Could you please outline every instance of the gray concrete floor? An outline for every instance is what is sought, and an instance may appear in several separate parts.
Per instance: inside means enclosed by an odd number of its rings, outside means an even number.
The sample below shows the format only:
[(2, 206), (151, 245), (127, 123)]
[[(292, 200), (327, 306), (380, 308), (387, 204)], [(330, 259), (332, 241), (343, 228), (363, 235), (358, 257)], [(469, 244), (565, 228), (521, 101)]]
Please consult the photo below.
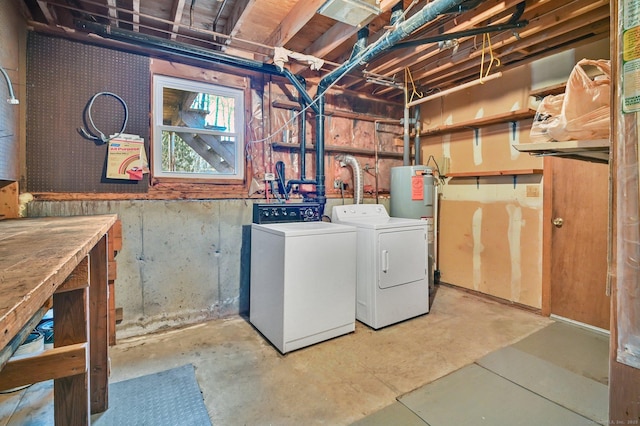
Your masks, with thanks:
[[(111, 350), (112, 383), (190, 363), (196, 367), (196, 375), (213, 425), (307, 425), (316, 424), (347, 425), (394, 403), (397, 398), (479, 359), (491, 352), (511, 344), (552, 323), (548, 318), (479, 297), (451, 287), (438, 286), (429, 314), (376, 331), (358, 323), (354, 333), (283, 355), (259, 334), (244, 317), (236, 317), (199, 324), (181, 329), (119, 341)], [(13, 396), (0, 395), (0, 425), (27, 424), (11, 408)], [(34, 400), (34, 412), (43, 404)]]

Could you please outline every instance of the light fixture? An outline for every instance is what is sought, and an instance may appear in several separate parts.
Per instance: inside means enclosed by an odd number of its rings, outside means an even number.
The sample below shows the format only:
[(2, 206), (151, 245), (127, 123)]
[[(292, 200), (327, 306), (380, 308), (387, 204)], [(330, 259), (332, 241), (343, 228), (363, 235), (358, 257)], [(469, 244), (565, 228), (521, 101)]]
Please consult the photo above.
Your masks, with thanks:
[(19, 104), (19, 100), (15, 97), (11, 82), (9, 77), (4, 68), (0, 67), (0, 71), (4, 77), (6, 81), (9, 90), (10, 98), (6, 99), (8, 103), (14, 105)]
[(377, 4), (377, 0), (328, 0), (318, 9), (318, 13), (344, 23), (354, 26), (359, 26), (373, 16), (379, 15), (381, 11)]

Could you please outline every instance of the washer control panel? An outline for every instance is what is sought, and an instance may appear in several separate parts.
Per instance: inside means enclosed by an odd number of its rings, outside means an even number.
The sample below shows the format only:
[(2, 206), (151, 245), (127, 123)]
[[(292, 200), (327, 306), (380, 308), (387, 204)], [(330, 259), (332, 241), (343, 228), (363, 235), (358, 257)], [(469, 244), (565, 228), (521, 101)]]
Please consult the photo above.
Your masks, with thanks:
[(253, 223), (260, 224), (294, 222), (303, 222), (320, 221), (320, 203), (304, 202), (302, 203), (296, 203), (286, 204), (280, 203), (258, 204), (253, 204)]

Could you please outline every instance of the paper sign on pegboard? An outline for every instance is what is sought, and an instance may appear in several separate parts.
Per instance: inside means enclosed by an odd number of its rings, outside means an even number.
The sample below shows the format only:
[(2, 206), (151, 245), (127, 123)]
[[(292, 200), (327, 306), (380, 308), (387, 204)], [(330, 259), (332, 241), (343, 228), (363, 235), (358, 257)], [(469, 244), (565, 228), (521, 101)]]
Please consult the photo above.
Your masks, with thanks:
[(106, 177), (110, 179), (142, 180), (144, 173), (148, 173), (148, 163), (144, 143), (144, 139), (136, 135), (121, 134), (117, 137), (109, 140), (108, 147), (108, 151)]

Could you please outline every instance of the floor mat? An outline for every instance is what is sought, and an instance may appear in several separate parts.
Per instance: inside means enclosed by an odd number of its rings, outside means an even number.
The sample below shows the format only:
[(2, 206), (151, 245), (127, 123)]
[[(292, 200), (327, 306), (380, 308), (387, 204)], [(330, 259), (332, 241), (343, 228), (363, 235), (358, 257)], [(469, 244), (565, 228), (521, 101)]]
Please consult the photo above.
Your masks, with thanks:
[(608, 386), (537, 357), (512, 347), (507, 347), (490, 354), (477, 361), (479, 365), (502, 377), (566, 408), (590, 419), (605, 424), (608, 420)]
[(472, 425), (511, 426), (531, 426), (550, 425), (579, 426), (596, 425), (598, 424), (526, 389), (476, 364), (471, 364), (400, 398), (399, 401), (420, 417), (430, 426)]
[(204, 404), (199, 386), (196, 379), (193, 365), (188, 364), (183, 366), (149, 375), (110, 384), (109, 389), (109, 409), (105, 412), (92, 417), (92, 425), (96, 426), (149, 425), (159, 426), (166, 425), (201, 426), (212, 425)]

